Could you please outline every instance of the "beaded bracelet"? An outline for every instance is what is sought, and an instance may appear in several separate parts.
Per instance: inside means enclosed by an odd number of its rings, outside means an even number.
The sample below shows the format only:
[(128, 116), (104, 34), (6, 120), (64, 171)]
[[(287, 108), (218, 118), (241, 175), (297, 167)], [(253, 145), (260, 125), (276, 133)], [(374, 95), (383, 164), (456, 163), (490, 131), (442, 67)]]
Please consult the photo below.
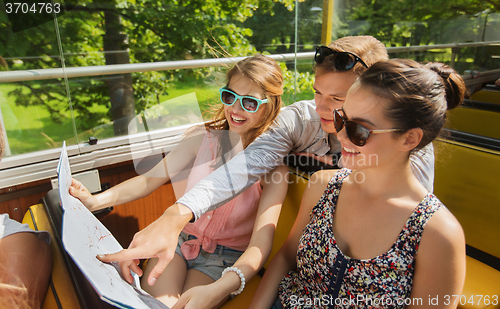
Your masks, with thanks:
[(240, 285), (239, 289), (234, 292), (230, 293), (233, 295), (239, 295), (243, 290), (245, 286), (245, 278), (243, 273), (236, 267), (229, 267), (225, 269), (224, 269), (222, 273), (221, 278), (225, 274), (230, 271), (234, 272), (239, 276), (241, 284)]

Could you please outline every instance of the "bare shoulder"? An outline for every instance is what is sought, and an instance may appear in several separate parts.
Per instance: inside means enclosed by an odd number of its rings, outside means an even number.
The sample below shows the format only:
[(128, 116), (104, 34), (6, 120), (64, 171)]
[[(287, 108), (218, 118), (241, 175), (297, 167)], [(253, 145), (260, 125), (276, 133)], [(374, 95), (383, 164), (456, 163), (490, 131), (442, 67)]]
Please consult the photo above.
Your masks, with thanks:
[(340, 169), (324, 169), (326, 170), (321, 170), (316, 172), (312, 174), (309, 180), (310, 183), (314, 183), (318, 182), (328, 184), (329, 181), (336, 175), (339, 170)]
[(184, 138), (203, 138), (204, 136), (208, 131), (205, 127), (204, 125), (193, 125), (193, 126), (187, 129), (184, 134)]
[(337, 169), (329, 169), (327, 170), (321, 170), (311, 175), (309, 179), (307, 188), (310, 190), (320, 190), (324, 191), (326, 188), (331, 179), (336, 175), (339, 170)]
[(442, 207), (438, 210), (437, 210), (429, 220), (426, 225), (423, 232), (419, 251), (440, 254), (437, 252), (445, 252), (451, 254), (465, 250), (465, 238), (463, 230), (459, 222), (451, 212), (446, 207)]
[(429, 220), (424, 230), (428, 232), (429, 236), (433, 236), (447, 238), (455, 238), (463, 236), (463, 230), (459, 222), (451, 212), (445, 207), (441, 207), (440, 209), (436, 211), (432, 217)]
[(203, 125), (196, 125), (186, 130), (183, 137), (179, 144), (174, 150), (182, 152), (190, 152), (197, 153), (198, 150), (205, 136), (208, 132)]
[(314, 204), (320, 199), (327, 187), (329, 182), (335, 175), (338, 171), (338, 169), (332, 169), (328, 170), (321, 170), (317, 172), (312, 175), (309, 180), (303, 196), (303, 201), (306, 199), (311, 201)]

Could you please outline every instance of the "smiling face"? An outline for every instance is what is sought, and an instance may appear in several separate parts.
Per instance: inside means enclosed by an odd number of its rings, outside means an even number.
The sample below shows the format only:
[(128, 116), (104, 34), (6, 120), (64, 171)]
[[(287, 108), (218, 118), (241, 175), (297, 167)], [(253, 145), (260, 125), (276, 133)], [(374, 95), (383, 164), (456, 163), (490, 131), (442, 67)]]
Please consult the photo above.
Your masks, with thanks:
[[(350, 141), (347, 135), (345, 126), (340, 131), (337, 136), (342, 145), (342, 163), (344, 167), (351, 169), (358, 169), (366, 167), (381, 166), (390, 163), (398, 162), (399, 158), (403, 158), (408, 155), (402, 150), (406, 139), (405, 134), (394, 134), (393, 132), (381, 133), (371, 133), (368, 138), (364, 146), (357, 146)], [(393, 129), (394, 125), (389, 121), (385, 115), (385, 107), (389, 104), (386, 99), (380, 97), (373, 94), (369, 88), (363, 87), (359, 82), (354, 84), (347, 94), (343, 109), (348, 120), (356, 122), (370, 130)]]
[(326, 73), (316, 76), (314, 84), (316, 111), (321, 118), (321, 127), (325, 132), (330, 133), (337, 134), (333, 122), (333, 110), (342, 108), (349, 88), (353, 85), (357, 77), (356, 74), (351, 71), (345, 72), (332, 72)]
[[(257, 112), (253, 113), (248, 112), (242, 108), (240, 100), (238, 100), (230, 106), (224, 105), (224, 112), (229, 125), (229, 129), (239, 134), (243, 140), (249, 130), (256, 127), (260, 122), (264, 113), (266, 112), (267, 104), (261, 104), (258, 109)], [(240, 74), (235, 74), (230, 80), (227, 87), (230, 90), (241, 96), (251, 96), (260, 99), (265, 99), (262, 89), (249, 78)]]

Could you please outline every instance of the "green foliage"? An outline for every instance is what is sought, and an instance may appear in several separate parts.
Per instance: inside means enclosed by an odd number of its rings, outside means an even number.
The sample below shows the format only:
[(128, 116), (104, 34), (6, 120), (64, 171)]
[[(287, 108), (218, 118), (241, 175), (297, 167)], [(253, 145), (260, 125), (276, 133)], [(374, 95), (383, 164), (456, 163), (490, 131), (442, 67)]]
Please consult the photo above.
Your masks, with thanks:
[[(288, 93), (293, 94), (294, 100), (287, 99), (286, 101), (284, 98), (285, 105), (288, 105), (292, 103), (301, 99), (312, 99), (311, 92), (313, 88), (314, 82), (314, 75), (309, 72), (301, 72), (293, 70), (289, 70), (284, 63), (280, 63), (283, 72), (284, 82), (284, 93)], [(304, 97), (300, 95), (302, 93), (307, 95)]]
[[(322, 1), (315, 0), (303, 1), (299, 1), (298, 12), (298, 21), (295, 20), (295, 7), (292, 1), (288, 3), (276, 3), (271, 9), (261, 9), (255, 12), (254, 16), (245, 21), (242, 26), (252, 29), (252, 36), (248, 38), (258, 51), (266, 51), (272, 54), (277, 53), (293, 53), (295, 50), (295, 24), (299, 21), (298, 30), (299, 51), (308, 50), (319, 43), (321, 38), (321, 13), (310, 9), (314, 7), (322, 7)], [(268, 31), (273, 28), (272, 32)]]
[[(500, 10), (500, 4), (496, 1), (468, 0), (435, 0), (431, 1), (425, 0), (417, 0), (413, 2), (398, 0), (352, 0), (345, 2), (341, 15), (347, 16), (344, 28), (339, 30), (342, 35), (351, 34), (364, 34), (373, 35), (389, 46), (423, 45), (470, 41), (480, 41), (481, 37), (471, 36), (477, 28), (481, 13), (488, 9), (493, 12)], [(354, 32), (345, 31), (350, 29), (356, 29)]]
[[(80, 0), (75, 8), (57, 19), (59, 38), (52, 21), (30, 29), (13, 33), (5, 14), (0, 14), (0, 70), (25, 70), (62, 67), (62, 56), (66, 67), (99, 66), (112, 63), (141, 63), (251, 55), (257, 52), (270, 53), (294, 53), (296, 43), (299, 52), (310, 51), (320, 43), (323, 0), (299, 0), (297, 8), (295, 0)], [(492, 37), (500, 37), (500, 2), (492, 0), (344, 0), (335, 2), (334, 39), (342, 36), (368, 34), (376, 37), (388, 46), (430, 45), (457, 42), (479, 41), (488, 34)], [(86, 132), (78, 139), (85, 139), (91, 134), (113, 137), (110, 95), (110, 86), (124, 76), (108, 76), (69, 78), (69, 95), (64, 80), (52, 80), (16, 83), (3, 94), (19, 108), (42, 107), (55, 125), (71, 126), (71, 109), (76, 116), (75, 123), (79, 132)], [(131, 84), (136, 114), (193, 88), (207, 92), (206, 97), (198, 99), (205, 110), (217, 93), (217, 84), (224, 83), (224, 77), (220, 75), (221, 68), (194, 69), (131, 73)], [(311, 90), (314, 79), (311, 72), (312, 63), (304, 61), (296, 67), (293, 62), (281, 63), (285, 79), (285, 103), (289, 104), (298, 99), (313, 99)], [(499, 47), (482, 48), (463, 48), (457, 51), (455, 66), (460, 71), (498, 67), (498, 60), (489, 56), (499, 53)], [(408, 57), (420, 60), (451, 62), (452, 53), (450, 49), (440, 49), (429, 52), (418, 52), (390, 55), (394, 57)], [(109, 33), (124, 34), (117, 54), (110, 54), (105, 48)], [(119, 17), (117, 25), (109, 23), (109, 13)], [(63, 136), (57, 135), (51, 139), (58, 141)], [(213, 84), (191, 85), (204, 82)], [(64, 54), (59, 53), (60, 46)], [(296, 25), (298, 32), (295, 38)]]
[[(259, 7), (269, 10), (275, 5), (273, 0), (242, 0), (223, 1), (213, 0), (159, 1), (139, 0), (133, 1), (115, 0), (82, 1), (70, 12), (58, 18), (58, 26), (60, 30), (60, 43), (57, 39), (53, 23), (48, 23), (20, 32), (12, 33), (3, 14), (0, 20), (0, 32), (7, 34), (0, 36), (0, 55), (10, 59), (9, 68), (24, 69), (58, 68), (62, 66), (59, 50), (59, 43), (63, 50), (66, 67), (106, 65), (103, 37), (111, 29), (105, 22), (105, 12), (113, 12), (119, 15), (120, 19), (119, 31), (127, 36), (122, 49), (127, 52), (130, 63), (138, 63), (234, 56), (242, 56), (254, 54), (257, 50), (246, 39), (252, 35), (251, 29), (240, 26), (246, 19), (252, 16)], [(73, 109), (81, 115), (78, 123), (81, 131), (112, 121), (110, 112), (104, 113), (102, 109), (94, 109), (95, 105), (110, 108), (108, 84), (118, 76), (106, 76), (94, 78), (79, 78), (71, 79), (69, 88)], [(9, 93), (20, 106), (38, 105), (45, 106), (50, 112), (52, 119), (55, 123), (62, 123), (69, 115), (68, 95), (63, 82), (51, 80), (34, 83), (19, 83), (19, 87)], [(158, 102), (160, 96), (167, 92), (169, 82), (175, 79), (182, 79), (188, 76), (202, 77), (213, 72), (212, 67), (193, 70), (135, 73), (132, 77), (136, 114)], [(294, 0), (280, 0), (289, 7), (293, 7)], [(21, 61), (22, 65), (14, 66), (15, 57)]]
[(160, 96), (167, 93), (168, 86), (168, 82), (172, 80), (167, 80), (167, 76), (161, 72), (151, 71), (152, 72), (137, 73), (133, 74), (133, 84), (135, 100), (135, 106), (137, 111), (142, 111), (152, 106), (160, 103)]

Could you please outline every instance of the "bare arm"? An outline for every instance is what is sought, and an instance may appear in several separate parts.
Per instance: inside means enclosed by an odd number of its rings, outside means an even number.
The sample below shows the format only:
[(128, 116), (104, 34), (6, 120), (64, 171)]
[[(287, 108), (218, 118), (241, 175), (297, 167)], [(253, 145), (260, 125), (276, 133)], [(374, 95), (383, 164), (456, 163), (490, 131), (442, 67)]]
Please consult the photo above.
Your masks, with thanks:
[[(288, 167), (282, 165), (276, 168), (260, 180), (263, 188), (258, 211), (252, 235), (249, 245), (243, 254), (236, 262), (234, 266), (241, 270), (244, 275), (246, 282), (250, 281), (257, 273), (264, 264), (271, 252), (274, 234), (283, 201), (286, 195), (288, 183), (287, 181)], [(235, 272), (229, 272), (212, 284), (205, 286), (199, 286), (191, 289), (185, 292), (173, 308), (205, 308), (211, 308), (235, 291), (240, 287), (240, 278)]]
[[(451, 295), (460, 295), (465, 281), (465, 240), (462, 228), (458, 222), (448, 210), (443, 207), (434, 214), (425, 227), (416, 257), (415, 271), (411, 299), (419, 300), (422, 299), (422, 305), (431, 307), (429, 301), (436, 299), (438, 303), (432, 303), (432, 308), (457, 308), (456, 299)], [(412, 305), (405, 308), (410, 308), (422, 307)]]
[[(175, 204), (166, 209), (163, 215), (144, 229), (134, 235), (133, 240), (127, 249), (114, 254), (110, 254), (98, 257), (101, 261), (106, 262), (119, 261), (124, 277), (128, 282), (132, 282), (131, 270), (142, 276), (142, 271), (137, 265), (138, 259), (158, 257), (159, 261), (148, 276), (148, 283), (152, 286), (171, 260), (177, 244), (177, 238), (183, 228), (193, 217), (191, 210), (181, 204)], [(93, 206), (92, 210), (126, 202), (148, 194), (170, 179), (170, 175), (178, 172), (194, 158), (198, 152), (204, 134), (199, 134), (189, 139), (185, 139), (164, 159), (150, 171), (144, 175), (138, 176), (117, 186), (107, 195), (103, 194), (103, 202), (98, 204), (99, 208)], [(165, 170), (165, 165), (169, 165), (169, 173)]]
[(336, 170), (328, 170), (324, 171), (320, 171), (311, 176), (308, 185), (304, 192), (298, 214), (294, 224), (285, 242), (273, 259), (268, 267), (249, 308), (270, 308), (278, 296), (278, 290), (279, 284), (283, 277), (290, 271), (297, 268), (296, 262), (297, 250), (300, 238), (306, 225), (310, 222), (310, 214), (312, 209), (317, 203), (321, 197), (331, 177), (335, 174)]
[(196, 156), (204, 136), (204, 129), (200, 130), (196, 130), (191, 134), (187, 136), (163, 159), (150, 170), (144, 174), (127, 180), (97, 195), (93, 195), (78, 181), (72, 178), (72, 183), (69, 190), (70, 194), (81, 200), (84, 205), (91, 211), (94, 211), (108, 207), (124, 204), (141, 198), (147, 196), (162, 185), (169, 181), (171, 177), (183, 169), (189, 166)]

